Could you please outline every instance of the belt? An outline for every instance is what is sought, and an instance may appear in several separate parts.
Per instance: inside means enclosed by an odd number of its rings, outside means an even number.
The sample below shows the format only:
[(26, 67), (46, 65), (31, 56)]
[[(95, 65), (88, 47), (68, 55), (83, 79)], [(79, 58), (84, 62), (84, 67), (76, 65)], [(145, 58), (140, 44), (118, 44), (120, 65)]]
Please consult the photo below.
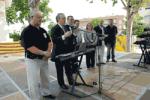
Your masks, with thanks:
[(29, 57), (29, 56), (26, 58), (33, 59), (43, 59), (43, 57)]
[(25, 57), (31, 59), (43, 59), (43, 56), (30, 54), (26, 53), (25, 52)]

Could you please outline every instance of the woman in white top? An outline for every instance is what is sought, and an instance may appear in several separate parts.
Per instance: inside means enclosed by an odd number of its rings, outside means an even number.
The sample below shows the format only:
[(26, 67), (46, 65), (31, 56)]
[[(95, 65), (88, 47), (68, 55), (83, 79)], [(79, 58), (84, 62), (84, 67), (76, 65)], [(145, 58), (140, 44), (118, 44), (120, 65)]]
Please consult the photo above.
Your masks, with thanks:
[[(89, 22), (86, 26), (86, 32), (84, 34), (84, 39), (87, 44), (89, 44), (89, 47), (93, 47), (91, 48), (96, 47), (97, 41), (97, 37), (96, 33), (93, 28), (93, 25), (90, 23)], [(86, 54), (86, 62), (87, 68), (94, 68), (95, 66), (95, 51), (93, 51), (91, 52)]]

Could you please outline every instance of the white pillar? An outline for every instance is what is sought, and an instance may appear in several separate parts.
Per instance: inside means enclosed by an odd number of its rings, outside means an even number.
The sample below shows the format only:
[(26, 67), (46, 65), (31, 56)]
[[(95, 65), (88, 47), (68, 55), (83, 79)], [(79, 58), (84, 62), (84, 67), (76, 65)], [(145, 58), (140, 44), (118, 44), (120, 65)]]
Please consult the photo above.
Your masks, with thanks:
[(6, 6), (5, 0), (0, 0), (0, 42), (4, 42), (8, 41), (9, 37), (8, 32), (6, 21), (5, 10), (5, 4)]

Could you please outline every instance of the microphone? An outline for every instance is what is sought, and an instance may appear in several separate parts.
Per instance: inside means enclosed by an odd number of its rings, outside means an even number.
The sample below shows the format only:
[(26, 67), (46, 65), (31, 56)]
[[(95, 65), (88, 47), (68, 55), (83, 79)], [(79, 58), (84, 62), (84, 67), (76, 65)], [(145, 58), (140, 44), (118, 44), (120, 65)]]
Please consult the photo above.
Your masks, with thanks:
[(91, 33), (98, 34), (95, 32), (89, 32), (83, 29), (79, 28), (78, 27), (79, 31), (82, 31), (87, 33)]
[(79, 28), (76, 26), (71, 26), (71, 27), (73, 31), (77, 29), (80, 31), (82, 31), (88, 33), (93, 33), (97, 35), (99, 37), (107, 38), (105, 37), (109, 36), (105, 34), (103, 35), (104, 34), (99, 34), (94, 31), (95, 32), (89, 32), (84, 29)]
[(89, 32), (83, 29), (79, 28), (79, 30), (87, 33), (93, 33), (97, 35), (99, 37), (107, 37), (107, 35), (106, 34), (102, 35), (104, 34), (99, 34), (95, 32)]

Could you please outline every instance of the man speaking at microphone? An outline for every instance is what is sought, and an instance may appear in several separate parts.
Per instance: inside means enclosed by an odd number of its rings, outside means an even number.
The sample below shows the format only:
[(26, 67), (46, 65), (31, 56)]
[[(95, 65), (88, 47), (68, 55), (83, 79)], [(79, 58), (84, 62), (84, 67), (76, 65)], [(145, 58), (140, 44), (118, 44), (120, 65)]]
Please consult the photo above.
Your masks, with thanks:
[(68, 86), (65, 84), (64, 79), (63, 71), (65, 68), (65, 71), (68, 81), (69, 84), (73, 84), (72, 71), (71, 67), (68, 61), (62, 62), (57, 59), (56, 56), (59, 56), (57, 55), (68, 53), (68, 50), (69, 48), (67, 44), (68, 44), (66, 40), (70, 37), (71, 37), (72, 33), (73, 32), (67, 31), (66, 31), (64, 26), (66, 21), (66, 18), (64, 14), (62, 13), (58, 13), (56, 17), (57, 25), (56, 25), (52, 28), (51, 33), (52, 35), (51, 36), (53, 43), (53, 48), (51, 58), (51, 60), (55, 62), (56, 69), (57, 73), (57, 77), (58, 83), (62, 89), (68, 89)]

